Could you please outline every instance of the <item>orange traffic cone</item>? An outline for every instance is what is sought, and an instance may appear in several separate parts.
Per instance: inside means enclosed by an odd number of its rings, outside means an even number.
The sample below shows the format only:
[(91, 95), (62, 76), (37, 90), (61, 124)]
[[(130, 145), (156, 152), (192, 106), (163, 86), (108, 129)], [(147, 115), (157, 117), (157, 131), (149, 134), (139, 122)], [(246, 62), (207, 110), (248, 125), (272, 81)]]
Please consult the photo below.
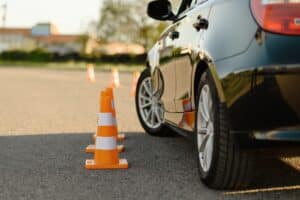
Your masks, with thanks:
[(136, 91), (138, 80), (140, 76), (140, 72), (134, 72), (133, 75), (133, 79), (132, 90), (131, 94), (134, 98), (135, 97)]
[(191, 99), (189, 98), (187, 98), (183, 100), (182, 103), (183, 108), (184, 112), (181, 122), (179, 124), (180, 127), (184, 127), (186, 126), (193, 127), (195, 120), (195, 112), (191, 111), (193, 110), (192, 107)]
[[(111, 93), (107, 90), (106, 90), (102, 93), (105, 93), (106, 97), (110, 99), (111, 103), (109, 104), (109, 108), (111, 111), (113, 117), (115, 121), (115, 125), (114, 125), (116, 130), (116, 134), (115, 135), (116, 139), (118, 139), (118, 135), (119, 137), (117, 130), (117, 125), (115, 116), (115, 112), (113, 104), (112, 105), (113, 100), (111, 96)], [(88, 145), (85, 150), (86, 153), (94, 153), (96, 148), (96, 145), (95, 147), (96, 142), (96, 140), (98, 132), (92, 137), (94, 138), (94, 142), (95, 144), (92, 144)], [(125, 148), (124, 145), (117, 145), (117, 148), (118, 152), (123, 152)], [(123, 140), (124, 138), (126, 136), (123, 136)], [(122, 138), (122, 135), (119, 136)], [(99, 130), (99, 127), (98, 128)]]
[(94, 65), (92, 64), (88, 64), (87, 67), (87, 80), (90, 82), (95, 82), (96, 81), (94, 69)]
[(116, 88), (120, 87), (120, 83), (119, 72), (117, 68), (113, 68), (112, 70), (111, 83), (110, 87), (115, 88)]
[[(112, 99), (111, 106), (112, 106), (113, 114), (116, 120), (116, 127), (117, 125), (117, 120), (115, 106), (114, 99), (113, 88), (109, 87), (106, 90), (108, 97), (109, 95)], [(123, 141), (125, 138), (125, 134), (118, 134), (117, 139), (119, 141)], [(96, 132), (93, 136), (94, 142), (96, 138)]]
[(92, 160), (86, 160), (85, 167), (87, 169), (128, 169), (128, 163), (126, 159), (120, 159), (118, 154), (116, 136), (117, 132), (115, 124), (116, 124), (115, 119), (113, 116), (111, 106), (111, 99), (106, 92), (101, 92), (101, 106), (99, 115), (97, 135), (96, 139), (94, 159)]

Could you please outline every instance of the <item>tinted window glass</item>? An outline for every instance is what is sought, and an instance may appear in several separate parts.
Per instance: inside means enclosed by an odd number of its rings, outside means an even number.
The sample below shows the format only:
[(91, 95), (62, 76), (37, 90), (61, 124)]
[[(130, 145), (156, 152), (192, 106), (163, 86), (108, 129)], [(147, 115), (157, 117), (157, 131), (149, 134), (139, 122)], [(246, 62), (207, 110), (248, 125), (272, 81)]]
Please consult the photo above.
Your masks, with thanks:
[(191, 5), (194, 6), (192, 5), (197, 5), (198, 3), (198, 5), (203, 3), (209, 0), (193, 0)]
[(169, 0), (172, 6), (173, 13), (176, 14), (178, 13), (182, 0)]

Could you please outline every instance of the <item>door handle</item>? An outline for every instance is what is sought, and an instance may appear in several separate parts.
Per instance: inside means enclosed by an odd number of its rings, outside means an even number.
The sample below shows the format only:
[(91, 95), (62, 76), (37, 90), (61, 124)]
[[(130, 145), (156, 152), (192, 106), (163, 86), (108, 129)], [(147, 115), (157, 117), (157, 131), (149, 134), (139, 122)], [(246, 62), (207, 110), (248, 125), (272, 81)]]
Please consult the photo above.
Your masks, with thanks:
[(172, 31), (169, 33), (169, 37), (173, 40), (180, 38), (179, 37), (179, 32), (177, 31)]
[(200, 31), (202, 29), (207, 29), (209, 24), (207, 19), (201, 17), (203, 16), (199, 15), (197, 18), (197, 22), (193, 24), (193, 27), (198, 31)]

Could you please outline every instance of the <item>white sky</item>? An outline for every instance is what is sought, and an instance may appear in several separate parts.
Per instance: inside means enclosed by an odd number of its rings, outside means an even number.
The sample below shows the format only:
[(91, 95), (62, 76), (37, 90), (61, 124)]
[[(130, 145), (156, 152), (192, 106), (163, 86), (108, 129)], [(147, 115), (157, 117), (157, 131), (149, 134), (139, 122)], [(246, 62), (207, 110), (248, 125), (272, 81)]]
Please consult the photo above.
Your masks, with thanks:
[[(102, 0), (0, 0), (0, 4), (7, 2), (8, 6), (7, 13), (6, 27), (30, 27), (39, 22), (51, 22), (55, 24), (58, 28), (61, 33), (82, 33), (89, 21), (98, 19), (101, 1)], [(0, 11), (0, 19), (2, 19), (2, 8)]]

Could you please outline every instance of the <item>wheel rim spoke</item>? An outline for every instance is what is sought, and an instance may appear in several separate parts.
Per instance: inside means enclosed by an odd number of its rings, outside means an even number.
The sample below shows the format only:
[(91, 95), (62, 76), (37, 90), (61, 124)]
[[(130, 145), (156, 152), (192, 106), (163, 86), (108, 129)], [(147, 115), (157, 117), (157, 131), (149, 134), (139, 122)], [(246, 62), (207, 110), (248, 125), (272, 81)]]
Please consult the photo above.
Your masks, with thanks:
[(208, 129), (206, 128), (199, 128), (198, 133), (199, 134), (207, 134)]
[[(212, 155), (213, 141), (213, 137), (214, 136), (210, 135), (207, 142), (207, 146), (206, 151), (207, 155)], [(209, 159), (208, 162), (211, 162), (211, 159)]]
[(206, 152), (203, 152), (203, 163), (205, 167), (206, 169), (207, 167), (207, 156)]
[(155, 123), (155, 113), (152, 107), (151, 118), (151, 124), (154, 125)]
[(143, 95), (141, 93), (140, 97), (142, 100), (151, 101), (151, 98)]
[(147, 117), (146, 115), (146, 120), (148, 121), (152, 115), (152, 110), (151, 108), (147, 114), (146, 113)]
[(146, 93), (150, 96), (152, 96), (152, 92), (148, 84), (146, 83), (148, 82), (144, 82), (143, 85), (144, 88)]
[(141, 108), (146, 108), (152, 105), (152, 104), (153, 103), (149, 102), (147, 103), (146, 103), (142, 105), (141, 104)]
[(208, 100), (209, 102), (208, 97), (209, 99), (208, 95), (209, 95), (207, 91), (203, 91), (202, 95), (203, 95), (202, 97), (201, 110), (202, 117), (204, 118), (206, 122), (208, 122), (210, 118), (208, 108)]
[(205, 148), (207, 145), (207, 141), (209, 140), (210, 136), (210, 134), (206, 134), (203, 138), (202, 142), (199, 149), (199, 152), (203, 153), (205, 149)]
[(159, 110), (157, 109), (155, 109), (155, 114), (157, 119), (160, 124), (161, 122), (162, 121), (160, 117)]

